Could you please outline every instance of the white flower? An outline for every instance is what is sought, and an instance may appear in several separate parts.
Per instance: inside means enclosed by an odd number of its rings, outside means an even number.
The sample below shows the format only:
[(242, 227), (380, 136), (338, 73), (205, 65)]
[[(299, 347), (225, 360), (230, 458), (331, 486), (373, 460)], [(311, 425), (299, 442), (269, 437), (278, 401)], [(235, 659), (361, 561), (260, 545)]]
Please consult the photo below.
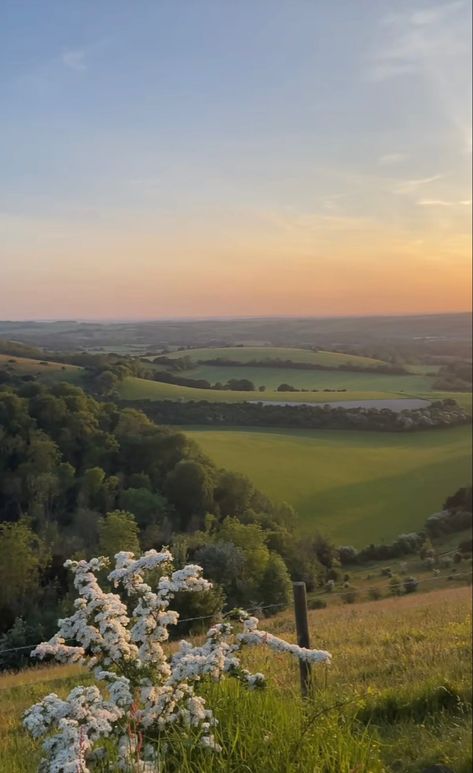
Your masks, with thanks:
[[(266, 645), (275, 651), (286, 652), (306, 662), (329, 662), (331, 656), (327, 652), (302, 648), (258, 629), (258, 619), (240, 610), (239, 615), (244, 630), (236, 635), (230, 623), (219, 623), (210, 628), (203, 644), (198, 646), (183, 640), (171, 658), (167, 657), (161, 645), (169, 638), (169, 627), (177, 623), (180, 615), (168, 607), (176, 592), (196, 592), (211, 589), (211, 584), (203, 578), (201, 567), (192, 564), (173, 572), (172, 554), (166, 549), (159, 552), (151, 549), (137, 559), (130, 552), (120, 552), (115, 557), (115, 567), (107, 577), (115, 588), (121, 588), (130, 601), (126, 605), (118, 593), (104, 592), (95, 575), (108, 565), (108, 558), (95, 558), (90, 561), (68, 561), (65, 565), (72, 570), (78, 596), (72, 616), (59, 621), (59, 631), (51, 640), (38, 646), (33, 653), (36, 657), (52, 656), (61, 662), (85, 662), (103, 686), (103, 694), (97, 686), (74, 688), (64, 701), (52, 693), (25, 712), (24, 725), (34, 738), (44, 737), (42, 769), (55, 773), (86, 773), (104, 751), (96, 744), (106, 737), (115, 741), (118, 752), (120, 770), (133, 769), (142, 773), (156, 773), (160, 763), (154, 746), (147, 743), (143, 751), (143, 736), (150, 740), (160, 734), (160, 750), (167, 749), (161, 735), (171, 726), (186, 734), (196, 732), (202, 746), (215, 752), (221, 749), (211, 731), (217, 723), (205, 700), (195, 692), (201, 681), (207, 679), (219, 681), (228, 676), (237, 677), (251, 688), (264, 686), (264, 674), (252, 674), (241, 666), (239, 652), (244, 645)], [(145, 573), (160, 571), (154, 590), (145, 580)]]

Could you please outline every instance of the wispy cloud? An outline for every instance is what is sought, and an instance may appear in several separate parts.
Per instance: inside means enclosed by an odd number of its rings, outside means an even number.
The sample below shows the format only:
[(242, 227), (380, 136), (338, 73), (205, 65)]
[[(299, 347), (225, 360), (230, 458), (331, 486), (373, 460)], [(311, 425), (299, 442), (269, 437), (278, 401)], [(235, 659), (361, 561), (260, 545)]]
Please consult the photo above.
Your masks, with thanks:
[(471, 200), (464, 200), (454, 201), (439, 199), (421, 199), (416, 202), (418, 206), (433, 207), (448, 207), (467, 206), (471, 206), (472, 202)]
[(439, 180), (443, 179), (444, 175), (440, 174), (436, 174), (431, 176), (423, 178), (405, 180), (400, 182), (396, 184), (393, 190), (394, 193), (410, 193), (417, 190), (419, 188), (430, 184)]
[(62, 52), (62, 61), (65, 66), (70, 69), (77, 72), (82, 72), (86, 70), (87, 66), (85, 62), (85, 51), (81, 49), (70, 49)]
[(378, 164), (382, 166), (388, 166), (395, 165), (404, 161), (408, 159), (408, 155), (403, 153), (390, 153), (382, 155), (378, 159)]
[(462, 0), (434, 5), (427, 9), (417, 9), (410, 6), (408, 10), (393, 13), (381, 19), (380, 44), (371, 61), (369, 76), (374, 80), (383, 80), (397, 76), (417, 72), (430, 75), (433, 70), (437, 70), (438, 60), (445, 62), (450, 55), (457, 55), (461, 49), (461, 42), (465, 37), (458, 37), (458, 23), (465, 23), (463, 12), (467, 6)]
[(471, 152), (470, 80), (471, 48), (468, 31), (471, 26), (471, 3), (467, 0), (454, 0), (450, 2), (431, 3), (430, 7), (416, 8), (414, 2), (408, 3), (404, 10), (393, 12), (380, 20), (376, 49), (369, 56), (367, 70), (368, 79), (375, 82), (381, 82), (397, 77), (411, 76), (421, 79), (441, 112), (446, 123), (453, 127), (461, 150)]

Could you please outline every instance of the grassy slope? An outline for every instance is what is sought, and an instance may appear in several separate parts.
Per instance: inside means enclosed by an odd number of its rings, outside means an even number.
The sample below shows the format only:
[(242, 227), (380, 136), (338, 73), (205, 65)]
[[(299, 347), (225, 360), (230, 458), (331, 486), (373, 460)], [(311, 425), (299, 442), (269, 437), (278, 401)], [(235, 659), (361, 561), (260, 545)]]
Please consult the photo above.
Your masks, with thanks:
[(49, 365), (42, 365), (40, 360), (19, 357), (15, 356), (0, 354), (0, 368), (8, 367), (14, 373), (40, 375), (46, 378), (56, 378), (60, 377), (65, 380), (79, 380), (82, 372), (82, 367), (45, 360)]
[(336, 368), (343, 364), (356, 364), (362, 366), (376, 367), (378, 365), (385, 364), (381, 360), (354, 355), (323, 351), (313, 352), (309, 350), (294, 348), (272, 347), (257, 347), (249, 346), (245, 347), (199, 348), (174, 352), (166, 356), (177, 358), (188, 355), (195, 361), (222, 358), (241, 361), (243, 363), (253, 360), (274, 359), (290, 360), (294, 362), (304, 362), (324, 365)]
[(278, 368), (222, 366), (200, 365), (194, 369), (184, 372), (180, 375), (196, 379), (202, 378), (207, 380), (211, 383), (219, 382), (224, 383), (231, 379), (241, 379), (246, 378), (252, 381), (256, 387), (263, 385), (269, 390), (275, 390), (282, 382), (298, 388), (314, 389), (333, 388), (345, 388), (357, 392), (368, 391), (404, 392), (430, 391), (433, 381), (428, 375), (409, 374), (405, 375), (395, 375), (375, 373), (361, 373), (335, 370), (327, 371), (309, 371), (286, 368)]
[[(464, 588), (310, 612), (311, 645), (332, 651), (333, 663), (329, 669), (315, 668), (318, 690), (315, 705), (307, 704), (304, 716), (299, 699), (297, 665), (286, 656), (249, 649), (247, 657), (251, 670), (262, 670), (267, 676), (271, 687), (262, 693), (243, 691), (230, 682), (207, 689), (220, 722), (218, 733), (225, 750), (220, 758), (183, 751), (177, 769), (184, 773), (231, 773), (267, 771), (278, 773), (346, 773), (419, 772), (429, 764), (440, 763), (451, 765), (456, 773), (468, 773), (471, 769), (470, 715), (459, 713), (455, 704), (439, 710), (438, 704), (448, 692), (467, 699), (471, 682), (471, 643), (470, 592)], [(38, 763), (38, 745), (26, 737), (19, 724), (22, 711), (49, 691), (65, 694), (79, 679), (77, 668), (60, 666), (0, 676), (0, 770), (6, 773), (33, 773)], [(265, 623), (265, 628), (288, 640), (294, 640), (294, 624), (291, 610)], [(362, 723), (355, 725), (352, 717), (358, 710)]]
[(159, 400), (169, 399), (170, 400), (194, 401), (204, 400), (215, 402), (239, 402), (255, 400), (268, 400), (279, 401), (287, 399), (292, 401), (305, 402), (325, 403), (329, 401), (348, 400), (385, 399), (401, 397), (405, 395), (394, 392), (370, 391), (324, 392), (290, 393), (283, 394), (275, 391), (256, 392), (199, 389), (158, 382), (132, 377), (127, 377), (120, 386), (120, 396), (126, 400), (138, 400), (142, 399)]
[(446, 496), (471, 480), (471, 430), (468, 426), (444, 430), (406, 434), (363, 432), (284, 430), (193, 429), (188, 432), (217, 464), (248, 475), (261, 490), (276, 500), (284, 500), (294, 506), (308, 532), (319, 529), (341, 542), (361, 546), (371, 541), (386, 540), (404, 531), (411, 531), (421, 526), (428, 515), (438, 509)]

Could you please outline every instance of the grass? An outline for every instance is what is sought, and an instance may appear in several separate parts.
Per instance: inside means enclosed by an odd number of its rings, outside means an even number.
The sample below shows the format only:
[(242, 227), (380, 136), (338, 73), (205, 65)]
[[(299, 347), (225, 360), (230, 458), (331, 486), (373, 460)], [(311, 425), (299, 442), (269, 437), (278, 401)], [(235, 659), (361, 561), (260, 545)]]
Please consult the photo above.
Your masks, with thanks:
[(341, 543), (362, 546), (372, 541), (388, 540), (400, 533), (421, 527), (428, 515), (439, 510), (446, 496), (471, 481), (471, 427), (447, 429), (408, 434), (344, 431), (215, 429), (193, 428), (186, 431), (217, 464), (248, 475), (255, 485), (274, 500), (289, 502), (300, 516), (303, 529), (309, 532), (319, 529)]
[(252, 381), (256, 387), (263, 385), (269, 390), (275, 390), (280, 384), (285, 383), (298, 388), (310, 389), (341, 388), (359, 392), (368, 391), (405, 392), (430, 391), (433, 381), (432, 376), (414, 374), (398, 375), (375, 373), (361, 373), (339, 370), (320, 371), (300, 370), (288, 368), (258, 367), (215, 366), (202, 364), (191, 370), (184, 372), (180, 375), (195, 379), (205, 379), (211, 383), (219, 382), (224, 383), (231, 379), (242, 379), (246, 378)]
[(181, 386), (132, 377), (126, 377), (120, 385), (120, 395), (123, 400), (140, 400), (144, 399), (155, 400), (196, 401), (204, 400), (212, 402), (237, 402), (267, 400), (275, 401), (288, 400), (296, 402), (304, 402), (325, 403), (331, 401), (382, 399), (394, 399), (407, 396), (393, 392), (371, 391), (321, 392), (300, 392), (285, 394), (274, 391), (261, 392), (216, 390)]
[[(299, 699), (297, 664), (286, 656), (259, 649), (250, 649), (245, 657), (248, 667), (266, 673), (270, 687), (264, 692), (248, 692), (232, 682), (206, 687), (206, 693), (220, 723), (216, 734), (225, 751), (214, 757), (184, 745), (177, 736), (172, 743), (173, 760), (162, 773), (256, 773), (262, 771), (289, 773), (420, 773), (426, 765), (444, 763), (458, 773), (471, 771), (471, 641), (470, 592), (463, 588), (309, 612), (311, 645), (333, 652), (333, 665), (315, 668), (315, 698), (304, 703)], [(65, 694), (80, 679), (78, 669), (62, 667), (42, 668), (0, 677), (0, 769), (6, 773), (34, 773), (39, 758), (38, 747), (23, 732), (20, 721), (22, 711), (49, 691)], [(265, 628), (288, 640), (295, 640), (292, 610), (265, 622)]]
[(29, 374), (36, 375), (40, 375), (46, 379), (56, 379), (59, 377), (64, 380), (73, 381), (80, 380), (83, 368), (73, 365), (65, 364), (47, 360), (41, 360), (19, 357), (10, 355), (0, 354), (0, 368), (8, 368), (13, 373), (24, 375)]
[(382, 360), (360, 356), (327, 351), (320, 351), (314, 352), (310, 350), (296, 348), (247, 346), (243, 347), (199, 348), (178, 351), (165, 355), (174, 358), (178, 358), (186, 355), (195, 361), (200, 361), (218, 358), (237, 360), (243, 363), (253, 360), (275, 359), (290, 360), (294, 362), (312, 363), (336, 368), (343, 364), (353, 364), (361, 366), (375, 367), (384, 364)]

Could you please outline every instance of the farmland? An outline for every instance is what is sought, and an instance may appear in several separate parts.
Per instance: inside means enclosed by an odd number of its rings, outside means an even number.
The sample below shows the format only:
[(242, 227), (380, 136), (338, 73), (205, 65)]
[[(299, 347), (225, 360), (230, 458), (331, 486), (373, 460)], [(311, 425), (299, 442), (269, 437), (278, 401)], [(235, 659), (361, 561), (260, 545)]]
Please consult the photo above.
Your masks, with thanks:
[(189, 429), (189, 434), (216, 463), (248, 475), (257, 487), (276, 500), (285, 501), (292, 505), (300, 517), (303, 529), (308, 533), (320, 530), (340, 542), (361, 546), (371, 541), (388, 540), (400, 533), (420, 528), (429, 514), (439, 510), (444, 499), (452, 491), (470, 481), (471, 430), (467, 427), (402, 435), (389, 433), (328, 431), (280, 430), (250, 431), (234, 429), (210, 430)]
[(342, 370), (304, 370), (289, 368), (243, 366), (207, 365), (202, 364), (188, 371), (182, 371), (181, 375), (194, 379), (204, 379), (213, 384), (217, 382), (225, 383), (231, 379), (249, 379), (257, 386), (264, 385), (267, 390), (276, 390), (280, 384), (287, 384), (300, 389), (343, 388), (352, 391), (361, 392), (365, 391), (408, 392), (427, 391), (431, 389), (434, 378), (426, 374), (389, 374), (373, 372), (353, 372)]
[(252, 361), (274, 360), (278, 359), (300, 363), (304, 363), (334, 368), (338, 368), (342, 365), (354, 365), (362, 367), (375, 367), (384, 364), (382, 360), (373, 358), (330, 351), (312, 351), (308, 349), (289, 347), (268, 347), (247, 346), (243, 347), (231, 347), (199, 348), (176, 351), (167, 355), (171, 358), (178, 358), (186, 355), (196, 362), (200, 362), (219, 358), (241, 362), (242, 364)]
[[(203, 756), (178, 744), (176, 769), (190, 773), (236, 773), (242, 770), (272, 770), (276, 773), (300, 773), (313, 770), (314, 758), (330, 773), (347, 773), (356, 769), (362, 773), (419, 773), (428, 765), (441, 763), (451, 766), (455, 773), (468, 773), (471, 769), (470, 697), (471, 643), (470, 593), (467, 587), (309, 612), (311, 644), (332, 651), (333, 663), (328, 671), (316, 669), (318, 686), (316, 704), (302, 707), (298, 694), (297, 665), (285, 655), (266, 656), (255, 650), (246, 657), (251, 670), (261, 670), (268, 676), (270, 687), (264, 692), (249, 692), (230, 682), (204, 688), (219, 720), (218, 739), (225, 749), (220, 757)], [(21, 727), (21, 712), (49, 691), (63, 695), (85, 677), (76, 666), (43, 667), (0, 677), (0, 770), (10, 773), (34, 773), (40, 756), (38, 743), (31, 741)], [(285, 639), (295, 640), (292, 610), (264, 623), (266, 628)]]

